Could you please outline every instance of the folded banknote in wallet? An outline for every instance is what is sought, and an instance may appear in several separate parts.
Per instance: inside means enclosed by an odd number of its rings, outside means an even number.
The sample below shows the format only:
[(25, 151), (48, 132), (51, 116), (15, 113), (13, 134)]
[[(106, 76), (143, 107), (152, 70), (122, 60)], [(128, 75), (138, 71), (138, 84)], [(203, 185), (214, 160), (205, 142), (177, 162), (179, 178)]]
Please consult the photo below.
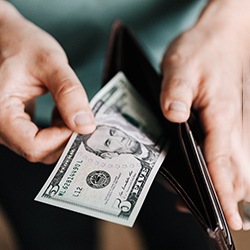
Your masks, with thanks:
[(159, 172), (181, 197), (191, 212), (196, 218), (207, 234), (213, 243), (215, 249), (236, 249), (222, 209), (210, 177), (202, 151), (203, 140), (204, 136), (197, 116), (193, 113), (187, 122), (180, 124), (168, 124), (161, 114), (159, 100), (161, 84), (161, 76), (154, 68), (149, 61), (135, 37), (133, 33), (119, 21), (116, 21), (113, 26), (106, 58), (103, 79), (104, 85), (118, 72), (122, 70), (130, 82), (149, 104), (154, 110), (155, 114), (162, 119), (162, 123), (166, 123), (166, 128), (170, 131), (171, 137), (171, 142), (166, 157), (161, 166)]
[(97, 124), (96, 130), (89, 135), (73, 134), (50, 176), (36, 197), (35, 200), (127, 226), (133, 225), (152, 183), (158, 173), (163, 176), (164, 181), (168, 182), (182, 198), (186, 205), (208, 235), (217, 250), (235, 249), (229, 229), (210, 177), (202, 151), (203, 136), (197, 115), (193, 112), (189, 120), (181, 124), (171, 124), (163, 116), (159, 102), (161, 83), (161, 76), (152, 66), (130, 30), (117, 20), (113, 25), (110, 37), (104, 69), (103, 82), (103, 87), (90, 102)]

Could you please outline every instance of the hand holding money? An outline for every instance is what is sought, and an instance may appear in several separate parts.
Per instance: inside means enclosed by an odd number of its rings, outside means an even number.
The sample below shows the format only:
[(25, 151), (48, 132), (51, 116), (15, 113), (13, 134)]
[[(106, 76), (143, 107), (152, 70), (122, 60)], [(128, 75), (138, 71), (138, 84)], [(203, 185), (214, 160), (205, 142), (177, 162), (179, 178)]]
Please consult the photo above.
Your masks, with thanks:
[(53, 205), (125, 225), (132, 226), (140, 209), (150, 187), (166, 155), (168, 140), (161, 125), (153, 114), (146, 102), (144, 101), (130, 84), (122, 72), (120, 72), (103, 88), (96, 95), (91, 102), (91, 105), (96, 119), (97, 125), (96, 129), (92, 134), (86, 135), (74, 133), (58, 162), (54, 170), (42, 189), (37, 196), (36, 200)]
[[(95, 125), (91, 110), (88, 105), (88, 100), (85, 92), (80, 82), (69, 65), (65, 53), (59, 44), (51, 36), (22, 17), (12, 5), (6, 1), (0, 1), (0, 108), (0, 143), (4, 145), (33, 162), (53, 163), (59, 156), (73, 130), (82, 133), (89, 133), (94, 130)], [(60, 114), (50, 127), (43, 129), (38, 128), (36, 124), (32, 121), (32, 115), (28, 113), (27, 105), (34, 101), (37, 97), (42, 95), (49, 91), (52, 95)]]

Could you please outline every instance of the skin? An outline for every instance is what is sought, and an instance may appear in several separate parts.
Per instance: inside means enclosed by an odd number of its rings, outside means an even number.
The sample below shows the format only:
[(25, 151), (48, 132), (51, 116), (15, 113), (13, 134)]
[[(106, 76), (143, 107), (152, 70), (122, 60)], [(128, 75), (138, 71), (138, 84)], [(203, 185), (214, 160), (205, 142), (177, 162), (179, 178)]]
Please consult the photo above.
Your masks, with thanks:
[[(195, 25), (176, 39), (166, 52), (162, 64), (163, 81), (162, 85), (161, 102), (162, 110), (166, 118), (173, 122), (182, 122), (188, 119), (191, 106), (198, 110), (206, 136), (204, 148), (209, 170), (229, 225), (233, 229), (238, 230), (242, 228), (243, 224), (238, 212), (237, 202), (244, 200), (250, 201), (250, 179), (249, 168), (243, 160), (241, 121), (242, 94), (242, 79), (250, 58), (250, 17), (249, 13), (250, 5), (250, 0), (215, 0), (209, 2)], [(0, 0), (0, 127), (0, 143), (4, 145), (33, 162), (52, 163), (57, 159), (72, 131), (84, 134), (94, 132), (95, 124), (88, 102), (86, 94), (79, 80), (68, 64), (67, 57), (58, 43), (49, 35), (25, 19), (6, 1)], [(40, 129), (32, 121), (32, 116), (28, 113), (30, 104), (39, 96), (49, 91), (52, 95), (56, 105), (56, 110), (53, 123), (50, 128)]]
[[(92, 113), (89, 107), (87, 97), (82, 85), (69, 65), (65, 53), (59, 44), (49, 35), (25, 19), (8, 3), (4, 1), (0, 1), (0, 48), (1, 46), (0, 56), (0, 143), (8, 147), (17, 153), (23, 156), (32, 162), (37, 162), (52, 163), (57, 159), (73, 130), (80, 133), (91, 133), (95, 128), (95, 124)], [(28, 106), (33, 102), (36, 97), (44, 94), (49, 91), (51, 93), (55, 102), (58, 112), (53, 124), (49, 128), (41, 129), (36, 126), (32, 121), (30, 114), (26, 111), (31, 109)]]
[(244, 199), (249, 201), (250, 187), (250, 170), (245, 161), (242, 145), (242, 79), (248, 66), (248, 61), (250, 57), (250, 40), (249, 33), (250, 17), (247, 13), (250, 8), (250, 1), (210, 1), (197, 22), (192, 28), (179, 36), (168, 49), (162, 63), (162, 69), (164, 77), (161, 96), (161, 104), (163, 112), (166, 118), (173, 122), (182, 122), (188, 119), (191, 106), (198, 110), (206, 136), (205, 143), (205, 155), (210, 173), (224, 211), (229, 226), (235, 230), (241, 229), (243, 225), (238, 210), (238, 202)]

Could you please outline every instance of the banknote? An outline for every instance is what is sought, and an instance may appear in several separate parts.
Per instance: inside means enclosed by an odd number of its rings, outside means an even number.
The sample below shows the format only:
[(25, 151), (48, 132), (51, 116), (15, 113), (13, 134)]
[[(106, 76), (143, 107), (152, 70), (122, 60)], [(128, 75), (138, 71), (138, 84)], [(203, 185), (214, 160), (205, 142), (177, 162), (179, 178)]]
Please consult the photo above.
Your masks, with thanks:
[(168, 136), (162, 125), (158, 120), (147, 103), (134, 88), (123, 73), (119, 72), (111, 81), (102, 88), (90, 102), (97, 124), (96, 130), (92, 134), (86, 135), (74, 133), (71, 137), (65, 149), (50, 176), (36, 197), (35, 200), (95, 217), (101, 219), (132, 227), (134, 223), (151, 185), (167, 153), (169, 142)]

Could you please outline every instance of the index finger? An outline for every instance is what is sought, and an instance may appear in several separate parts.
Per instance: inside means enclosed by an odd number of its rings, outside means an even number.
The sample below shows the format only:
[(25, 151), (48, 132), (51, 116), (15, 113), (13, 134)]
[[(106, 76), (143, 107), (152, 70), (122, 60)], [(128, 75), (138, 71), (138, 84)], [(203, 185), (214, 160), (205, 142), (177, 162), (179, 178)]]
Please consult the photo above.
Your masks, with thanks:
[[(62, 148), (65, 144), (72, 132), (65, 126), (54, 126), (47, 128), (43, 129), (39, 129), (36, 124), (32, 122), (28, 114), (25, 113), (21, 105), (10, 105), (7, 107), (3, 107), (0, 112), (0, 131), (1, 143), (8, 147), (20, 155), (32, 162), (40, 162), (51, 163), (56, 160), (56, 157), (58, 157), (58, 150), (62, 150)], [(46, 159), (49, 155), (51, 160)], [(54, 158), (53, 153), (56, 153)], [(16, 102), (20, 102), (17, 99)]]
[(230, 227), (235, 230), (240, 230), (242, 227), (242, 221), (239, 214), (238, 205), (237, 189), (236, 185), (238, 173), (233, 159), (232, 145), (235, 138), (233, 138), (233, 131), (235, 127), (234, 111), (229, 109), (227, 104), (227, 110), (222, 104), (215, 109), (211, 106), (201, 112), (201, 117), (204, 123), (204, 128), (206, 136), (205, 141), (205, 154), (210, 174), (223, 209), (227, 221)]

